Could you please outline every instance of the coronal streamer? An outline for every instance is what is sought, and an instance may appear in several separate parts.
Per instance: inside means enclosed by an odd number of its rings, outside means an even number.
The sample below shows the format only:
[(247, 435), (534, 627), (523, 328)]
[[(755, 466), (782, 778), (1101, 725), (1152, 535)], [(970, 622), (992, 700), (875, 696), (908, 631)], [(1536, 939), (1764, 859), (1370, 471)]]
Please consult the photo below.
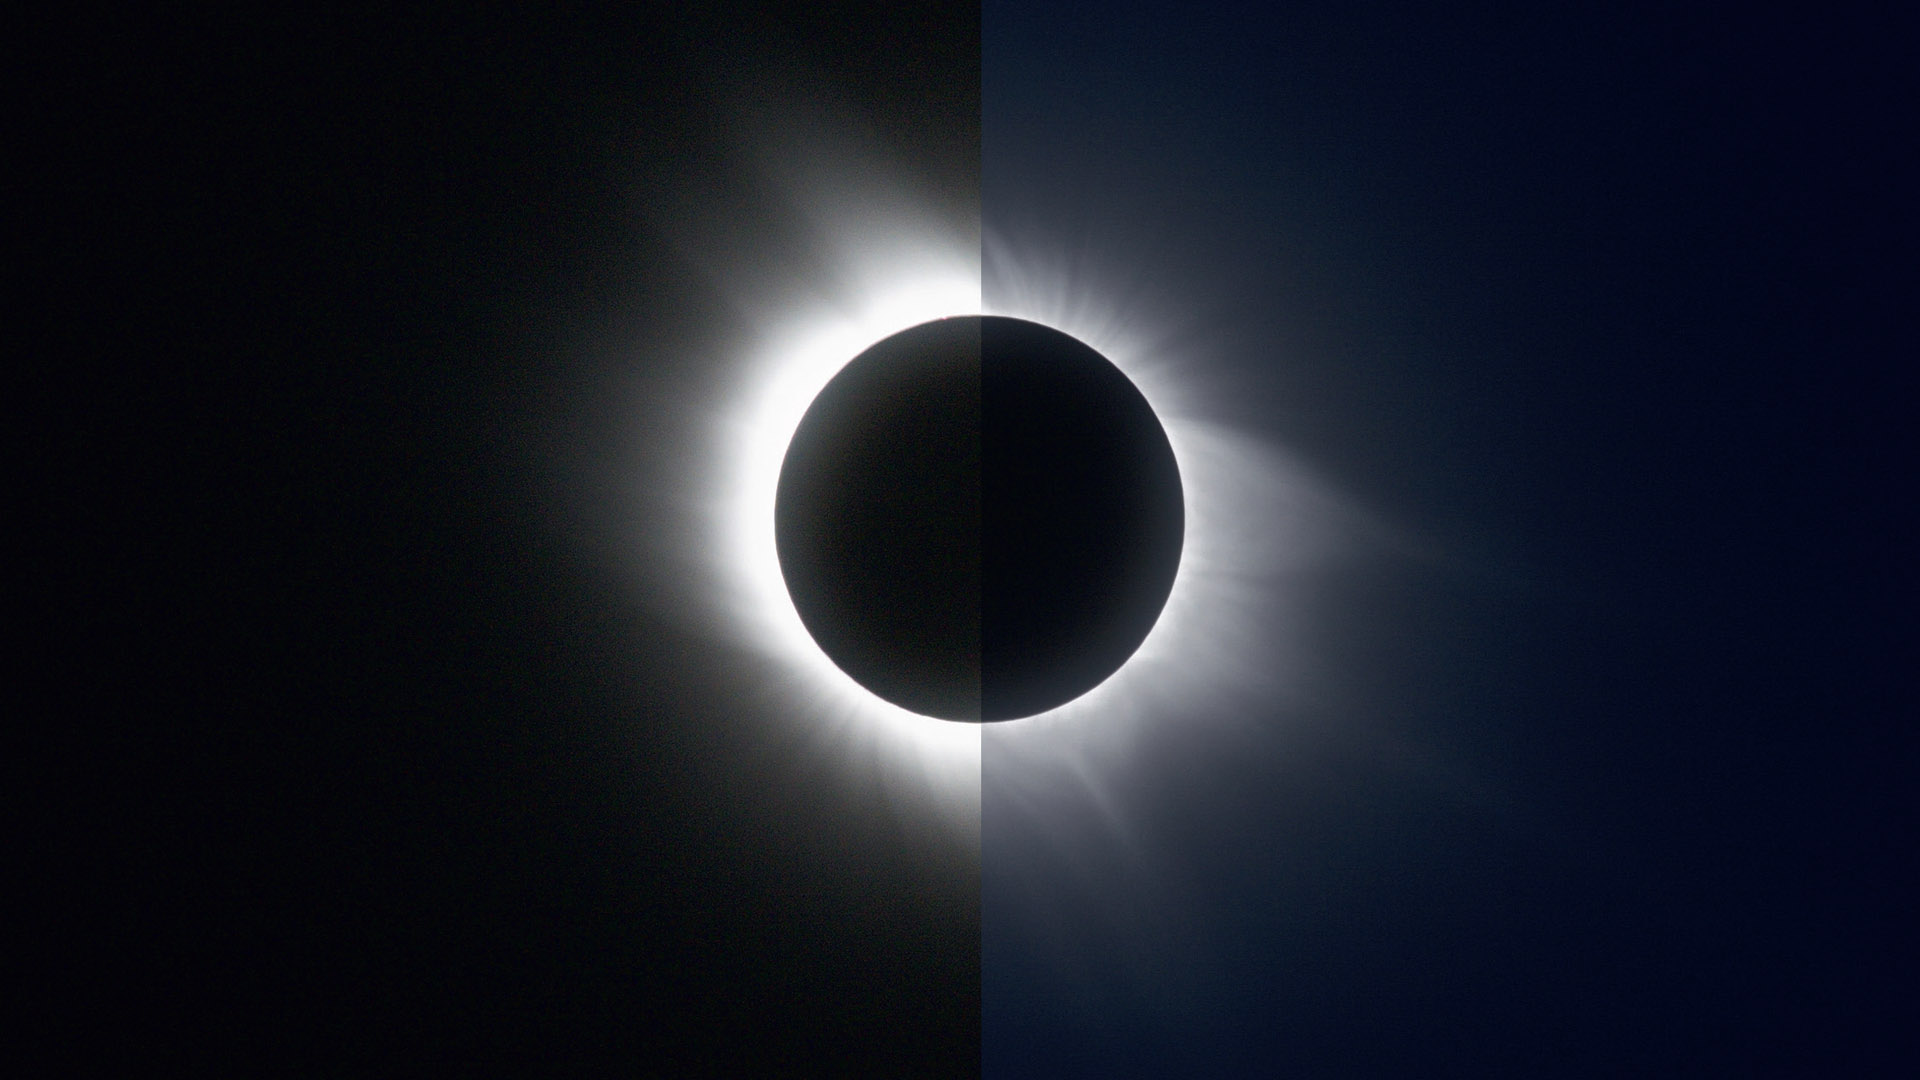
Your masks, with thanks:
[[(725, 307), (725, 329), (654, 349), (666, 365), (701, 371), (697, 389), (671, 404), (699, 424), (688, 449), (669, 463), (682, 529), (663, 528), (674, 557), (633, 562), (649, 587), (686, 597), (713, 635), (766, 660), (745, 690), (766, 703), (810, 753), (866, 762), (899, 800), (933, 806), (968, 831), (978, 830), (981, 728), (917, 715), (869, 692), (827, 658), (803, 626), (783, 579), (776, 542), (775, 507), (783, 458), (808, 407), (836, 373), (874, 344), (915, 324), (958, 315), (1005, 315), (1052, 327), (1092, 346), (1135, 385), (1163, 426), (1184, 491), (1184, 546), (1163, 611), (1125, 665), (1090, 691), (1056, 708), (994, 727), (991, 738), (1023, 768), (1000, 779), (1045, 799), (1066, 774), (1108, 805), (1115, 761), (1158, 725), (1233, 724), (1241, 703), (1285, 691), (1298, 666), (1291, 601), (1330, 541), (1341, 507), (1297, 463), (1272, 446), (1223, 424), (1209, 374), (1222, 362), (1215, 342), (1180, 313), (1188, 301), (1119, 259), (1068, 258), (1032, 239), (994, 233), (982, 240), (977, 217), (930, 198), (860, 138), (825, 114), (800, 137), (791, 128), (740, 122), (739, 175), (750, 196), (726, 189), (698, 197), (698, 185), (660, 184), (676, 201), (651, 210)], [(664, 582), (661, 566), (693, 569), (681, 582)], [(662, 408), (656, 396), (634, 402), (639, 415)], [(652, 504), (632, 511), (635, 520), (662, 512)]]

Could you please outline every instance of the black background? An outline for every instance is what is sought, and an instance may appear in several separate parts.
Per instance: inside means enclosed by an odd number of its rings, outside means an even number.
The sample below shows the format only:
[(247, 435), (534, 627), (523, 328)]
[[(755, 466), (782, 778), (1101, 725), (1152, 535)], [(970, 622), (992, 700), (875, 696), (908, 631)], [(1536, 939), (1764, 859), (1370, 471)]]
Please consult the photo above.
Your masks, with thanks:
[[(411, 1072), (435, 1062), (467, 1070), (736, 1075), (762, 1067), (847, 1074), (973, 1075), (978, 1061), (978, 894), (974, 852), (927, 836), (833, 766), (797, 766), (786, 703), (763, 692), (765, 664), (621, 581), (570, 501), (634, 422), (612, 429), (592, 347), (612, 325), (634, 343), (712, 338), (725, 307), (648, 217), (661, 172), (692, 171), (725, 193), (738, 185), (710, 69), (768, 58), (958, 204), (977, 207), (978, 11), (825, 8), (797, 17), (747, 9), (683, 17), (627, 8), (614, 15), (294, 12), (272, 5), (242, 11), (82, 12), (13, 41), (33, 78), (21, 111), (33, 151), (16, 204), (36, 244), (17, 262), (30, 329), (16, 357), (31, 378), (28, 527), (36, 537), (26, 666), (51, 674), (40, 712), (54, 753), (25, 758), (33, 783), (25, 886), (36, 895), (34, 1014), (64, 1060)], [(684, 454), (698, 419), (655, 397), (639, 404), (647, 450)], [(680, 523), (661, 518), (620, 539), (638, 551)]]
[[(704, 18), (82, 11), (8, 38), (26, 89), (12, 104), (20, 479), (22, 869), (32, 1026), (69, 1059), (606, 1070), (953, 1073), (997, 1075), (1262, 1074), (1896, 1073), (1913, 1062), (1911, 624), (1909, 31), (1853, 5), (1564, 13), (1539, 6), (1103, 9), (1040, 15), (979, 8), (820, 6), (804, 17), (723, 11)], [(580, 342), (616, 324), (647, 340), (725, 340), (737, 312), (637, 210), (657, 177), (728, 177), (710, 72), (775, 54), (950, 200), (1037, 247), (1143, 261), (1218, 319), (1234, 401), (1221, 418), (1289, 451), (1468, 570), (1385, 564), (1325, 586), (1316, 648), (1335, 702), (1308, 742), (1163, 743), (1152, 767), (1112, 778), (1141, 839), (1122, 863), (1041, 850), (1030, 823), (996, 810), (991, 746), (980, 862), (844, 767), (795, 753), (768, 663), (676, 616), (667, 584), (638, 602), (567, 516), (573, 465), (608, 428)], [(696, 429), (661, 390), (644, 419), (661, 463)], [(706, 386), (687, 358), (632, 372), (641, 387)], [(1037, 942), (1035, 910), (1066, 914), (1057, 940)], [(1144, 893), (1182, 901), (1143, 919)]]

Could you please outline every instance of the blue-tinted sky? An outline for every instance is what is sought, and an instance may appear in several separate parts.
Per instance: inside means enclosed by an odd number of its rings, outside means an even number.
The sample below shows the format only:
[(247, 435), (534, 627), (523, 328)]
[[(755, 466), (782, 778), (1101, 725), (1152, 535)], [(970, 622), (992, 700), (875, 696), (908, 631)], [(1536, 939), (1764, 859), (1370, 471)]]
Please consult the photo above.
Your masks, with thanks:
[(1893, 503), (1905, 497), (1897, 293), (1910, 235), (1890, 24), (1820, 12), (1564, 11), (1532, 5), (1041, 5), (988, 2), (982, 22), (982, 203), (992, 304), (996, 234), (1015, 258), (1069, 265), (1067, 290), (1152, 302), (1173, 364), (1198, 386), (1212, 418), (1269, 447), (1396, 538), (1343, 535), (1308, 587), (1249, 578), (1282, 688), (1249, 698), (1204, 693), (1095, 766), (1098, 778), (1041, 791), (1029, 750), (989, 730), (983, 767), (984, 1064), (989, 1077), (1164, 1075), (1465, 1076), (1873, 1071), (1909, 1049), (1911, 936), (1889, 891), (1912, 821), (1893, 760), (1910, 760), (1910, 718), (1895, 704), (1912, 618), (1888, 596), (1903, 587)]

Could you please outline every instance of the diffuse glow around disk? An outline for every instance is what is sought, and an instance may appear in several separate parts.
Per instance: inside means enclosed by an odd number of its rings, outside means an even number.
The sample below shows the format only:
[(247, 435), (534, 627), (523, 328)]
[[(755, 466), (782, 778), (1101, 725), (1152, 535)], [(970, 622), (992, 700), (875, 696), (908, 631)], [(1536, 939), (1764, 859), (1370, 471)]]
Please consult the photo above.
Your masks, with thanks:
[(978, 312), (978, 271), (947, 260), (929, 259), (898, 269), (874, 295), (835, 309), (796, 313), (789, 330), (768, 344), (750, 370), (737, 409), (727, 417), (728, 443), (733, 447), (732, 488), (726, 499), (721, 542), (732, 581), (734, 619), (753, 644), (802, 672), (816, 697), (831, 702), (836, 712), (858, 714), (861, 722), (877, 725), (929, 748), (977, 746), (977, 728), (915, 715), (875, 697), (832, 664), (804, 628), (788, 594), (775, 547), (774, 506), (782, 462), (796, 427), (819, 392), (845, 364), (871, 345), (904, 328), (941, 317)]
[(1114, 774), (1103, 760), (1130, 752), (1141, 736), (1177, 719), (1185, 733), (1232, 721), (1239, 702), (1271, 696), (1297, 666), (1289, 599), (1328, 538), (1327, 495), (1285, 454), (1218, 423), (1207, 374), (1223, 360), (1163, 279), (1105, 260), (1022, 246), (1020, 236), (979, 235), (978, 222), (916, 195), (916, 186), (848, 130), (823, 121), (798, 135), (791, 126), (754, 128), (744, 154), (764, 212), (751, 222), (739, 219), (737, 195), (672, 205), (659, 219), (727, 303), (735, 322), (700, 346), (719, 379), (695, 402), (708, 436), (704, 449), (691, 449), (673, 486), (693, 497), (691, 531), (676, 532), (679, 563), (702, 580), (687, 583), (718, 637), (768, 662), (742, 671), (743, 689), (779, 717), (777, 740), (804, 739), (804, 753), (844, 763), (863, 761), (898, 800), (934, 807), (966, 829), (978, 829), (982, 729), (911, 714), (876, 697), (832, 664), (806, 631), (786, 590), (773, 534), (776, 493), (786, 448), (812, 400), (839, 370), (870, 346), (917, 323), (954, 315), (1005, 314), (1055, 327), (1097, 349), (1133, 381), (1159, 417), (1174, 451), (1186, 497), (1186, 537), (1180, 567), (1161, 618), (1134, 656), (1104, 683), (1058, 710), (994, 726), (995, 745), (1012, 748), (1039, 785), (1059, 767), (1089, 778)]
[[(1052, 730), (1061, 738), (1063, 724), (1098, 742), (1124, 741), (1124, 731), (1167, 709), (1203, 709), (1253, 682), (1268, 683), (1283, 669), (1286, 659), (1254, 644), (1274, 642), (1263, 623), (1278, 579), (1319, 548), (1306, 509), (1316, 496), (1302, 472), (1266, 448), (1206, 421), (1191, 354), (1183, 357), (1177, 335), (1147, 324), (1152, 310), (1103, 303), (1081, 282), (1035, 279), (1034, 272), (1006, 273), (1009, 256), (1001, 254), (1000, 304), (987, 311), (1047, 323), (1088, 342), (1112, 359), (1146, 395), (1167, 430), (1188, 492), (1187, 550), (1164, 614), (1135, 657), (1104, 683), (1078, 700), (1010, 726)], [(781, 659), (807, 686), (806, 696), (818, 706), (934, 750), (977, 738), (977, 729), (910, 714), (872, 695), (829, 662), (802, 626), (786, 590), (774, 545), (773, 508), (782, 462), (793, 432), (819, 390), (848, 362), (878, 340), (929, 319), (982, 311), (978, 273), (963, 257), (931, 258), (923, 252), (890, 268), (859, 275), (879, 282), (872, 294), (793, 313), (759, 350), (726, 423), (730, 484), (721, 536), (736, 628), (758, 648)]]

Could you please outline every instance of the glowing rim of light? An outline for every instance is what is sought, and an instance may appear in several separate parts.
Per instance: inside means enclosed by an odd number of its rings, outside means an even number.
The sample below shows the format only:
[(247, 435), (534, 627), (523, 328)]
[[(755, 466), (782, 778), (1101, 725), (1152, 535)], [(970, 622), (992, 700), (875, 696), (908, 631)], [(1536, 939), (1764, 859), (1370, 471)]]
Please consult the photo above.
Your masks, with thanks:
[[(895, 276), (893, 285), (854, 309), (835, 311), (823, 307), (779, 330), (750, 367), (752, 389), (732, 420), (729, 442), (735, 449), (730, 496), (725, 500), (726, 562), (735, 588), (735, 617), (754, 643), (799, 674), (816, 702), (929, 752), (976, 752), (979, 735), (987, 727), (1035, 726), (1113, 712), (1137, 687), (1141, 668), (1166, 657), (1184, 627), (1198, 622), (1190, 571), (1196, 549), (1203, 553), (1210, 514), (1204, 480), (1185, 425), (1161, 406), (1179, 398), (1163, 373), (1141, 358), (1140, 343), (1073, 319), (1048, 318), (1041, 313), (983, 308), (978, 270), (930, 266), (915, 274)], [(1003, 314), (1049, 325), (1088, 343), (1119, 368), (1147, 399), (1168, 436), (1181, 474), (1186, 527), (1180, 568), (1154, 627), (1126, 663), (1102, 682), (1071, 701), (1030, 717), (990, 724), (944, 720), (911, 712), (874, 695), (831, 661), (802, 624), (786, 586), (775, 543), (774, 504), (780, 475), (793, 434), (822, 388), (850, 362), (874, 344), (908, 328), (940, 318)]]
[[(802, 299), (766, 305), (757, 348), (740, 351), (739, 382), (728, 392), (710, 490), (721, 504), (702, 562), (718, 574), (730, 637), (773, 661), (774, 681), (765, 685), (793, 732), (828, 760), (866, 762), (859, 775), (893, 790), (896, 805), (925, 805), (978, 841), (988, 748), (992, 749), (998, 805), (1049, 814), (1066, 800), (1084, 799), (1122, 842), (1133, 843), (1124, 779), (1143, 767), (1140, 751), (1171, 735), (1269, 737), (1273, 703), (1309, 694), (1297, 591), (1319, 573), (1349, 524), (1344, 503), (1286, 451), (1222, 419), (1218, 340), (1152, 278), (1132, 282), (1108, 265), (1092, 268), (1019, 250), (999, 236), (974, 252), (867, 232), (840, 274)], [(793, 433), (820, 390), (848, 363), (878, 341), (922, 322), (978, 314), (1024, 318), (1074, 336), (1111, 361), (1145, 397), (1168, 437), (1181, 478), (1186, 523), (1180, 562), (1166, 602), (1145, 640), (1115, 673), (1071, 702), (1030, 717), (986, 724), (945, 721), (911, 712), (880, 699), (834, 665), (806, 631), (787, 591), (773, 535), (778, 479)]]
[(937, 319), (981, 314), (978, 266), (926, 258), (908, 272), (894, 274), (863, 303), (835, 309), (825, 304), (788, 320), (774, 331), (751, 364), (741, 406), (730, 416), (726, 442), (733, 450), (720, 539), (732, 587), (734, 619), (755, 646), (787, 665), (806, 686), (811, 707), (882, 733), (888, 742), (910, 746), (924, 756), (977, 762), (980, 724), (942, 720), (910, 712), (876, 696), (831, 662), (802, 624), (786, 586), (775, 545), (774, 508), (779, 477), (791, 439), (816, 396), (842, 368), (870, 346), (902, 330)]
[[(727, 332), (704, 340), (723, 382), (689, 401), (713, 441), (686, 459), (677, 506), (694, 512), (674, 538), (675, 564), (695, 571), (705, 627), (767, 663), (742, 671), (739, 700), (780, 719), (766, 733), (813, 762), (854, 762), (846, 779), (892, 788), (896, 807), (932, 806), (979, 839), (983, 749), (991, 738), (1000, 767), (996, 783), (1048, 801), (1072, 778), (1109, 810), (1123, 802), (1113, 784), (1150, 733), (1257, 725), (1275, 692), (1294, 693), (1306, 659), (1294, 591), (1318, 568), (1349, 509), (1291, 454), (1227, 420), (1239, 410), (1221, 360), (1240, 351), (1183, 289), (1194, 274), (1170, 275), (1150, 236), (1126, 230), (997, 232), (946, 193), (932, 193), (796, 84), (758, 78), (778, 65), (743, 63), (723, 128), (738, 133), (740, 199), (664, 198), (646, 209), (734, 316)], [(915, 324), (968, 315), (1006, 315), (1052, 327), (1083, 341), (1114, 363), (1148, 401), (1171, 444), (1182, 483), (1186, 527), (1180, 561), (1167, 601), (1144, 641), (1114, 674), (1075, 700), (1032, 717), (987, 724), (945, 721), (913, 713), (880, 699), (834, 665), (806, 631), (786, 589), (774, 539), (774, 498), (790, 439), (821, 388), (866, 348)]]

